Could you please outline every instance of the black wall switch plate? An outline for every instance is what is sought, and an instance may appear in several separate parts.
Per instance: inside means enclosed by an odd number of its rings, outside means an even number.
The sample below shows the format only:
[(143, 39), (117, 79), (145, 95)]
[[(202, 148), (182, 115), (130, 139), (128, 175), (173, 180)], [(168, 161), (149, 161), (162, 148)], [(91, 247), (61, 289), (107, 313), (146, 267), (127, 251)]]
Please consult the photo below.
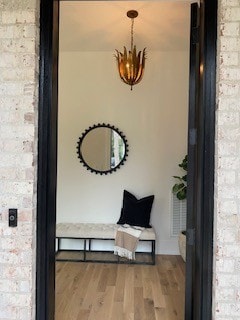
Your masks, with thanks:
[(17, 209), (9, 209), (9, 227), (17, 227)]

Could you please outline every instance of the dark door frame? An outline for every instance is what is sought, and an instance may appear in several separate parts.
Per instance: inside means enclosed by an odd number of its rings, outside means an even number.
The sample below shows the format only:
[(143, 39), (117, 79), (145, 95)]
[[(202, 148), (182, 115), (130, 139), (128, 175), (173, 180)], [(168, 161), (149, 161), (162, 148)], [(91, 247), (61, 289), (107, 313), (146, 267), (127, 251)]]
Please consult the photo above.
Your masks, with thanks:
[[(37, 209), (37, 245), (36, 280), (36, 320), (54, 320), (55, 302), (55, 227), (56, 221), (57, 143), (58, 77), (58, 37), (59, 15), (59, 0), (41, 0), (40, 21), (40, 62), (39, 95), (38, 164)], [(198, 177), (201, 188), (198, 198), (200, 205), (201, 227), (196, 239), (199, 245), (195, 246), (196, 252), (194, 262), (192, 294), (192, 314), (196, 315), (194, 320), (212, 320), (212, 286), (213, 232), (214, 196), (214, 164), (216, 87), (216, 61), (217, 21), (217, 6), (218, 0), (201, 0), (204, 25), (203, 60), (202, 94), (201, 133), (201, 152), (199, 156), (199, 173)], [(193, 320), (188, 315), (185, 320)]]

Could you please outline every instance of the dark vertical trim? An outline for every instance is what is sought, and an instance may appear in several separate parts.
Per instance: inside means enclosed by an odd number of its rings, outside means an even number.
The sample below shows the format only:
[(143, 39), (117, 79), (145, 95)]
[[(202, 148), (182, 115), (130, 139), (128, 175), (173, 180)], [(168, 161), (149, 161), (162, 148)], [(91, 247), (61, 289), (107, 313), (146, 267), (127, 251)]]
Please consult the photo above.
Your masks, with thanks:
[[(190, 212), (188, 219), (188, 228), (195, 229), (195, 243), (192, 248), (188, 243), (187, 262), (187, 276), (192, 275), (187, 281), (186, 294), (186, 320), (212, 320), (212, 279), (213, 257), (213, 228), (214, 206), (214, 157), (215, 135), (215, 118), (216, 96), (216, 63), (217, 21), (217, 0), (200, 0), (200, 30), (199, 57), (200, 61), (199, 78), (199, 82), (195, 92), (195, 96), (190, 96), (190, 101), (196, 98), (195, 123), (197, 138), (195, 151), (191, 143), (189, 135), (189, 160), (190, 170), (189, 183), (194, 182), (188, 186), (194, 189), (190, 190), (191, 196), (188, 200), (188, 210), (194, 210), (194, 213)], [(194, 123), (194, 119), (190, 119), (189, 130)], [(192, 290), (192, 296), (190, 296), (190, 290)]]
[[(199, 6), (196, 2), (191, 5), (191, 17), (190, 40), (190, 58), (189, 65), (190, 63), (189, 76), (189, 101), (188, 124), (188, 163), (187, 186), (187, 240), (186, 245), (187, 249), (186, 260), (186, 273), (188, 276), (186, 277), (185, 294), (185, 320), (193, 319), (193, 304), (196, 299), (193, 295), (195, 270), (195, 258), (196, 250), (195, 252), (196, 210), (197, 199), (196, 188), (197, 190), (196, 181), (197, 157), (196, 149), (198, 142), (197, 117), (198, 113), (199, 85), (199, 67), (200, 63), (199, 58), (199, 48), (200, 46), (197, 34), (199, 35), (199, 17), (200, 13)], [(192, 233), (194, 241), (189, 244), (189, 237)]]
[(37, 252), (36, 297), (36, 320), (53, 320), (55, 309), (55, 235), (56, 213), (56, 192), (57, 138), (57, 100), (58, 72), (58, 1), (41, 0), (40, 15), (40, 67), (39, 90), (39, 117), (38, 140), (38, 173), (37, 196)]
[(202, 314), (202, 319), (207, 320), (212, 320), (212, 282), (213, 260), (213, 236), (214, 202), (214, 171), (215, 167), (214, 163), (215, 147), (215, 121), (216, 99), (216, 63), (217, 41), (217, 18), (218, 0), (205, 0), (204, 24), (205, 28), (204, 33), (204, 44), (203, 48), (204, 52), (203, 94), (204, 116), (204, 151), (203, 156), (204, 166), (202, 171), (203, 179), (203, 193), (202, 206), (203, 210), (202, 215), (202, 230), (201, 234), (202, 240), (202, 302), (201, 306)]

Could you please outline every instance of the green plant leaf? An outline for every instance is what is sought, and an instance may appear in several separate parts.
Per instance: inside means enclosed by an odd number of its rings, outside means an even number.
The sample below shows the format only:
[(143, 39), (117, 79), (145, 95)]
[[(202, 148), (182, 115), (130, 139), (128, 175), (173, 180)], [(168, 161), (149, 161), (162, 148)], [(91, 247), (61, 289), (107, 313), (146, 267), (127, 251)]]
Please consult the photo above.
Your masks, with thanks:
[(176, 194), (183, 189), (186, 188), (185, 184), (181, 183), (179, 184), (175, 184), (172, 189), (173, 193)]
[(186, 188), (181, 189), (179, 192), (178, 191), (176, 195), (179, 200), (183, 200), (186, 199)]
[(175, 195), (179, 190), (179, 184), (175, 184), (172, 189), (172, 191)]
[(172, 176), (175, 178), (181, 181), (183, 180), (181, 177), (177, 176)]
[[(186, 174), (181, 177), (179, 176), (173, 176), (174, 178), (179, 180), (180, 183), (177, 183), (173, 186), (172, 191), (175, 195), (176, 193), (177, 198), (180, 200), (186, 199), (187, 193), (187, 174)], [(178, 166), (182, 169), (187, 172), (187, 167), (188, 161), (187, 154), (179, 165), (178, 163)]]
[(186, 175), (182, 177), (182, 180), (186, 182), (187, 180), (187, 175)]
[(188, 164), (187, 154), (185, 157), (179, 165), (179, 167), (180, 167), (185, 171), (187, 171), (187, 162)]

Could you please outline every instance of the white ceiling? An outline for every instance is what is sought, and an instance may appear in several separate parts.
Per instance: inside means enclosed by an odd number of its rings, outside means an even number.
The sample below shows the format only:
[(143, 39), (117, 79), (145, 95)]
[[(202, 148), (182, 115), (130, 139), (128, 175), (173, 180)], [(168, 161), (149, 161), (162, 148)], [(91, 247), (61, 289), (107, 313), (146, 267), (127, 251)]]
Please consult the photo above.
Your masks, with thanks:
[(148, 51), (179, 51), (188, 50), (189, 43), (190, 13), (190, 0), (168, 0), (163, 1), (159, 0), (153, 1), (60, 1), (60, 51), (114, 51), (115, 48), (121, 51), (124, 45), (129, 48), (130, 44), (130, 34), (131, 20), (126, 15), (127, 11), (133, 9), (139, 11), (139, 16), (135, 19), (134, 30), (134, 42), (137, 46), (137, 50), (141, 50), (146, 46)]

